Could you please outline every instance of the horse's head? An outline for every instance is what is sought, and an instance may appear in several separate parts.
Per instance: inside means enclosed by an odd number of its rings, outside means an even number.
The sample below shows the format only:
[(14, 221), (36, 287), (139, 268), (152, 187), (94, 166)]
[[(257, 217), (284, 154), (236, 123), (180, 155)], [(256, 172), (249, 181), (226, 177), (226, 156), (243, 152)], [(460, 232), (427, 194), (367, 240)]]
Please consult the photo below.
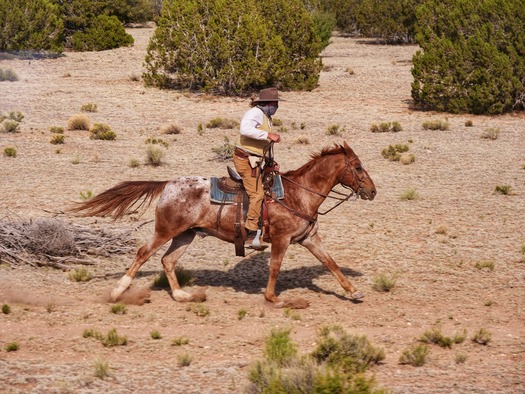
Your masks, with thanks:
[(344, 153), (344, 160), (345, 162), (344, 167), (339, 178), (339, 183), (350, 188), (362, 199), (372, 201), (375, 197), (377, 192), (374, 184), (367, 172), (363, 167), (358, 157), (345, 141), (341, 147)]

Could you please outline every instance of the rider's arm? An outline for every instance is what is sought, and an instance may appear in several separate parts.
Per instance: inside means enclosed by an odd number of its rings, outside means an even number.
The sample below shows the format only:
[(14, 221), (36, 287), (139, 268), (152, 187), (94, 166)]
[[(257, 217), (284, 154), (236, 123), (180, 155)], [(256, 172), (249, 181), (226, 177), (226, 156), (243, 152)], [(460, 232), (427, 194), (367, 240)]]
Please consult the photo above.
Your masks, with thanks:
[(254, 107), (245, 113), (241, 121), (240, 128), (240, 134), (245, 136), (259, 140), (263, 140), (268, 139), (268, 132), (265, 131), (258, 128), (263, 122), (263, 112), (258, 108)]

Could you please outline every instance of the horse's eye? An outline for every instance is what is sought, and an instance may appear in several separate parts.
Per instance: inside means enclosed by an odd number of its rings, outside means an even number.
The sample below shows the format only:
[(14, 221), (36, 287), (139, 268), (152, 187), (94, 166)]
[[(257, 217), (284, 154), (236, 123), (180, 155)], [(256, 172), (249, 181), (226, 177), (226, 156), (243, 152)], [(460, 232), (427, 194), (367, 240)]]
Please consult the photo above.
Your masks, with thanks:
[(362, 171), (364, 169), (359, 165), (357, 166), (356, 167), (357, 172), (358, 171)]

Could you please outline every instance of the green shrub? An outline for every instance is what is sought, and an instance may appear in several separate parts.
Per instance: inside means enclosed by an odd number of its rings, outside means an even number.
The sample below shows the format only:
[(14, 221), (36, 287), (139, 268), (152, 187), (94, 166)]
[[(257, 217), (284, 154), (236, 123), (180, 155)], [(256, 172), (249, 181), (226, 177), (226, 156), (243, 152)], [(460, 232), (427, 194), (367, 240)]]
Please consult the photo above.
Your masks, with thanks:
[(233, 129), (239, 127), (239, 122), (235, 120), (231, 119), (226, 119), (218, 117), (211, 119), (206, 125), (207, 129), (208, 128)]
[(414, 55), (412, 73), (414, 80), (412, 84), (412, 96), (417, 105), (423, 108), (454, 113), (499, 114), (511, 111), (516, 108), (525, 108), (524, 97), (525, 56), (523, 56), (525, 37), (525, 2), (512, 0), (483, 0), (479, 1), (463, 0), (428, 0), (417, 9), (417, 41), (421, 49)]
[(339, 125), (335, 124), (330, 126), (326, 129), (326, 134), (332, 136), (340, 136), (341, 134), (344, 131), (344, 127), (342, 130), (341, 127)]
[(150, 137), (146, 139), (145, 144), (151, 144), (155, 145), (156, 144), (161, 145), (165, 148), (169, 148), (169, 143), (160, 138), (156, 138)]
[(398, 132), (403, 130), (401, 125), (399, 122), (395, 121), (396, 122), (382, 122), (379, 124), (372, 124), (370, 127), (370, 131), (375, 133), (384, 132)]
[(290, 362), (297, 354), (297, 346), (292, 341), (290, 337), (291, 328), (273, 328), (270, 335), (266, 340), (264, 348), (264, 354), (266, 359), (275, 362), (277, 365), (282, 366)]
[(314, 24), (315, 33), (319, 40), (322, 49), (326, 48), (328, 45), (334, 29), (336, 25), (336, 18), (334, 13), (321, 11), (322, 10), (316, 10), (310, 13)]
[(91, 139), (100, 140), (115, 140), (116, 138), (116, 133), (108, 126), (109, 125), (96, 123), (91, 127), (90, 132), (90, 137)]
[(441, 329), (437, 327), (433, 328), (433, 329), (425, 331), (423, 335), (419, 339), (419, 341), (424, 343), (431, 344), (435, 344), (441, 347), (446, 348), (451, 348), (453, 342), (452, 338), (444, 336), (441, 332)]
[(189, 339), (184, 337), (177, 337), (179, 338), (174, 338), (172, 341), (172, 346), (182, 346), (188, 344), (189, 344)]
[(213, 147), (212, 150), (216, 155), (216, 159), (220, 161), (226, 161), (232, 159), (235, 147), (235, 145), (230, 143), (229, 138), (225, 136), (224, 139), (224, 144), (221, 146), (217, 147)]
[(12, 147), (5, 147), (4, 150), (3, 155), (6, 157), (16, 157), (17, 153), (17, 152), (16, 148)]
[(408, 145), (405, 145), (397, 144), (395, 145), (390, 145), (382, 150), (382, 156), (387, 159), (391, 161), (399, 161), (401, 157), (401, 154), (408, 151), (409, 149)]
[(187, 306), (186, 310), (192, 312), (196, 315), (200, 317), (204, 317), (209, 316), (210, 312), (208, 307), (200, 303), (192, 303)]
[(91, 103), (85, 103), (87, 104), (83, 104), (80, 109), (85, 112), (97, 112), (97, 104)]
[(415, 155), (413, 154), (402, 154), (399, 159), (399, 160), (402, 164), (407, 165), (412, 163), (415, 162)]
[(417, 6), (423, 2), (423, 0), (406, 0), (402, 1), (390, 0), (348, 0), (344, 1), (330, 0), (321, 2), (320, 10), (329, 12), (335, 15), (337, 29), (345, 33), (357, 34), (369, 37), (375, 37), (383, 39), (390, 43), (406, 43), (413, 42), (415, 35), (415, 13)]
[(416, 367), (424, 365), (426, 361), (427, 357), (429, 353), (429, 347), (424, 344), (418, 344), (412, 346), (409, 348), (404, 350), (399, 359), (399, 364), (408, 364)]
[(11, 309), (9, 305), (7, 304), (3, 304), (1, 309), (3, 314), (9, 314), (11, 313)]
[(51, 139), (50, 142), (50, 143), (55, 145), (60, 144), (64, 144), (65, 140), (65, 136), (62, 134), (54, 134)]
[(57, 126), (53, 126), (51, 127), (50, 128), (50, 132), (56, 134), (63, 134), (64, 132), (64, 128), (62, 127)]
[(162, 165), (162, 161), (166, 154), (166, 149), (160, 146), (153, 144), (147, 144), (146, 149), (146, 163), (148, 164), (156, 167)]
[(439, 120), (432, 120), (430, 121), (425, 121), (422, 125), (423, 129), (428, 130), (438, 130), (445, 131), (449, 129), (449, 123), (445, 121)]
[(415, 200), (419, 198), (419, 194), (415, 188), (410, 188), (401, 194), (400, 199), (400, 200), (405, 201), (410, 201)]
[(9, 81), (11, 82), (18, 81), (18, 77), (15, 72), (11, 69), (0, 69), (0, 82), (3, 81)]
[(162, 339), (162, 336), (159, 331), (155, 330), (150, 333), (151, 338), (155, 340)]
[(383, 292), (389, 292), (395, 287), (397, 276), (396, 274), (391, 275), (387, 275), (387, 274), (382, 273), (373, 278), (373, 286), (372, 286), (376, 291)]
[[(195, 281), (195, 277), (193, 275), (191, 271), (187, 270), (181, 265), (177, 265), (175, 268), (175, 274), (180, 287), (193, 286)], [(158, 276), (156, 276), (153, 282), (153, 287), (157, 288), (166, 289), (170, 289), (168, 278), (163, 270)]]
[(19, 128), (20, 123), (14, 120), (10, 119), (4, 119), (2, 123), (0, 125), (0, 132), (5, 133), (16, 133), (20, 131), (20, 126)]
[(11, 111), (8, 116), (8, 118), (13, 120), (17, 122), (22, 122), (25, 116), (22, 112), (18, 111)]
[(317, 86), (321, 64), (319, 56), (322, 47), (316, 34), (313, 21), (300, 0), (268, 0), (262, 3), (254, 0), (244, 0), (196, 2), (192, 0), (182, 0), (165, 3), (154, 34), (149, 43), (145, 60), (146, 73), (142, 76), (146, 84), (166, 88), (178, 88), (207, 91), (223, 94), (244, 94), (270, 85), (277, 86), (282, 90), (310, 90)]
[[(250, 369), (248, 377), (250, 383), (247, 392), (258, 393), (360, 393), (387, 394), (384, 390), (375, 388), (375, 378), (368, 378), (362, 373), (357, 373), (348, 368), (349, 364), (348, 360), (354, 358), (356, 363), (363, 362), (362, 367), (350, 369), (367, 370), (368, 357), (361, 357), (362, 353), (371, 356), (367, 341), (362, 339), (355, 341), (338, 326), (330, 328), (325, 327), (320, 330), (318, 340), (321, 344), (312, 354), (298, 357), (296, 344), (292, 342), (289, 336), (290, 329), (274, 329), (265, 342), (264, 359), (255, 362)], [(325, 337), (328, 332), (330, 337)]]
[(495, 188), (495, 192), (499, 194), (506, 195), (507, 195), (511, 194), (512, 186), (508, 185), (497, 185)]
[(127, 313), (127, 309), (126, 305), (121, 303), (118, 303), (111, 306), (110, 311), (111, 313), (119, 315), (123, 315)]
[(372, 365), (377, 364), (385, 358), (384, 350), (376, 348), (370, 343), (366, 336), (353, 335), (347, 334), (339, 325), (322, 327), (319, 333), (319, 337), (317, 348), (313, 351), (312, 356), (318, 363), (325, 362), (329, 365), (338, 367), (347, 372), (357, 373), (366, 371)]
[(20, 344), (19, 346), (18, 342), (11, 342), (6, 344), (5, 349), (7, 352), (11, 352), (18, 351), (20, 348)]
[(41, 51), (62, 52), (63, 48), (63, 31), (64, 27), (59, 8), (53, 1), (43, 0), (35, 0), (31, 1), (21, 0), (0, 0), (0, 17), (2, 27), (0, 30), (0, 51)]
[(99, 360), (98, 360), (94, 362), (94, 364), (95, 374), (94, 372), (95, 377), (100, 378), (98, 379), (103, 379), (109, 376), (109, 364), (110, 363)]
[(104, 346), (107, 347), (122, 346), (127, 344), (127, 337), (118, 335), (117, 330), (114, 328), (108, 332), (107, 336), (102, 338), (101, 341)]
[(501, 131), (499, 128), (489, 128), (483, 132), (481, 136), (481, 138), (486, 139), (495, 140), (498, 138)]
[(242, 308), (238, 311), (237, 316), (238, 320), (242, 320), (247, 314), (247, 310), (243, 308)]
[(185, 354), (181, 354), (177, 355), (177, 364), (179, 367), (183, 367), (191, 365), (192, 359), (191, 355), (184, 353)]
[(486, 269), (490, 271), (493, 271), (495, 267), (495, 263), (492, 261), (483, 261), (475, 263), (475, 267), (476, 269), (481, 270)]
[(93, 274), (85, 268), (83, 266), (72, 271), (70, 271), (68, 275), (70, 280), (76, 282), (85, 282), (90, 280), (93, 278)]
[(483, 328), (477, 330), (473, 336), (472, 341), (478, 344), (485, 345), (486, 345), (490, 342), (492, 338), (492, 334), (487, 330)]
[(134, 42), (133, 37), (126, 32), (121, 22), (116, 16), (98, 15), (90, 21), (89, 26), (83, 31), (76, 31), (71, 37), (71, 45), (74, 50), (79, 51), (99, 51), (112, 49), (124, 46), (131, 46)]
[(90, 190), (85, 190), (87, 191), (82, 191), (78, 194), (80, 194), (80, 198), (84, 201), (86, 201), (92, 198), (93, 196), (93, 192)]

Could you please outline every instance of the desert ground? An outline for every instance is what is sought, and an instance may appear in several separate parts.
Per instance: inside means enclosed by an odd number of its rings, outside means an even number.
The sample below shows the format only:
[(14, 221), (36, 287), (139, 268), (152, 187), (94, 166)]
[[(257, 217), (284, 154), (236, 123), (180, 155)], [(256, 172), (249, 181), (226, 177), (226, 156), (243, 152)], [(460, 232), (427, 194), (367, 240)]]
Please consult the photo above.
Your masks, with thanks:
[[(187, 304), (174, 302), (167, 290), (152, 289), (148, 304), (127, 306), (127, 314), (111, 314), (107, 294), (133, 260), (134, 251), (123, 255), (91, 256), (93, 279), (84, 283), (70, 280), (67, 270), (0, 261), (0, 303), (10, 305), (11, 314), (0, 313), (0, 393), (236, 393), (245, 391), (249, 367), (263, 356), (263, 342), (274, 327), (288, 327), (302, 355), (315, 349), (318, 329), (336, 323), (349, 333), (363, 335), (385, 351), (385, 360), (369, 370), (380, 386), (396, 393), (525, 393), (525, 117), (522, 113), (493, 117), (436, 113), (414, 110), (410, 94), (411, 60), (418, 46), (383, 46), (360, 39), (335, 35), (322, 55), (324, 66), (317, 89), (310, 92), (286, 92), (276, 116), (281, 122), (282, 142), (276, 146), (277, 160), (284, 171), (297, 168), (322, 148), (346, 141), (355, 151), (378, 188), (375, 201), (351, 200), (319, 219), (319, 230), (326, 247), (349, 279), (366, 297), (354, 303), (333, 277), (305, 248), (293, 244), (286, 254), (276, 289), (282, 296), (306, 298), (311, 306), (291, 312), (265, 303), (263, 293), (268, 275), (268, 252), (236, 257), (233, 245), (208, 237), (195, 240), (179, 263), (194, 276), (194, 288), (206, 291), (208, 316), (198, 316)], [(238, 129), (197, 129), (215, 117), (240, 120), (249, 100), (146, 88), (140, 80), (146, 47), (153, 28), (129, 29), (136, 41), (133, 47), (93, 53), (67, 53), (61, 58), (35, 60), (1, 59), (0, 68), (14, 70), (20, 80), (0, 83), (0, 113), (19, 111), (25, 115), (18, 133), (0, 133), (0, 148), (16, 147), (17, 157), (0, 156), (0, 217), (3, 223), (54, 219), (91, 228), (131, 230), (136, 243), (133, 251), (153, 234), (153, 206), (141, 217), (132, 214), (116, 222), (106, 218), (78, 218), (65, 211), (83, 192), (97, 194), (124, 180), (163, 180), (185, 175), (225, 176), (227, 162), (218, 162), (212, 149), (237, 138)], [(426, 364), (420, 367), (399, 364), (400, 354), (433, 327), (448, 336), (467, 330), (466, 340), (447, 349), (432, 344)], [(93, 123), (106, 123), (118, 134), (115, 141), (91, 140), (87, 131), (67, 130), (68, 119), (88, 103), (97, 104), (97, 112), (85, 113)], [(162, 270), (160, 251), (144, 264), (131, 289), (148, 289)], [(170, 144), (162, 166), (144, 165), (146, 139), (159, 138)], [(104, 332), (114, 328), (128, 339), (127, 346), (105, 347), (96, 340), (82, 337), (87, 328)], [(407, 144), (416, 161), (407, 165), (385, 159), (380, 152), (392, 144)], [(401, 132), (371, 133), (370, 125), (397, 121), (404, 128)], [(374, 290), (374, 280), (381, 275), (395, 277), (395, 285), (388, 293)], [(50, 127), (66, 127), (64, 145), (52, 145)], [(493, 334), (488, 345), (477, 344), (471, 339), (480, 328)], [(437, 120), (449, 123), (449, 130), (425, 130), (422, 123)], [(95, 376), (96, 362), (109, 364), (109, 376), (102, 379)], [(176, 125), (182, 132), (168, 135), (160, 131), (166, 125)], [(186, 354), (192, 358), (190, 366), (179, 366), (177, 357)], [(490, 128), (501, 131), (497, 139), (481, 138)], [(173, 338), (189, 338), (187, 346), (172, 346)], [(496, 186), (511, 186), (508, 195), (495, 192)], [(7, 352), (6, 345), (17, 341), (20, 350)], [(326, 132), (333, 124), (341, 128), (338, 136)], [(401, 198), (412, 189), (419, 197), (409, 200)], [(154, 340), (150, 332), (158, 331), (162, 338)], [(248, 313), (240, 320), (241, 309)]]

